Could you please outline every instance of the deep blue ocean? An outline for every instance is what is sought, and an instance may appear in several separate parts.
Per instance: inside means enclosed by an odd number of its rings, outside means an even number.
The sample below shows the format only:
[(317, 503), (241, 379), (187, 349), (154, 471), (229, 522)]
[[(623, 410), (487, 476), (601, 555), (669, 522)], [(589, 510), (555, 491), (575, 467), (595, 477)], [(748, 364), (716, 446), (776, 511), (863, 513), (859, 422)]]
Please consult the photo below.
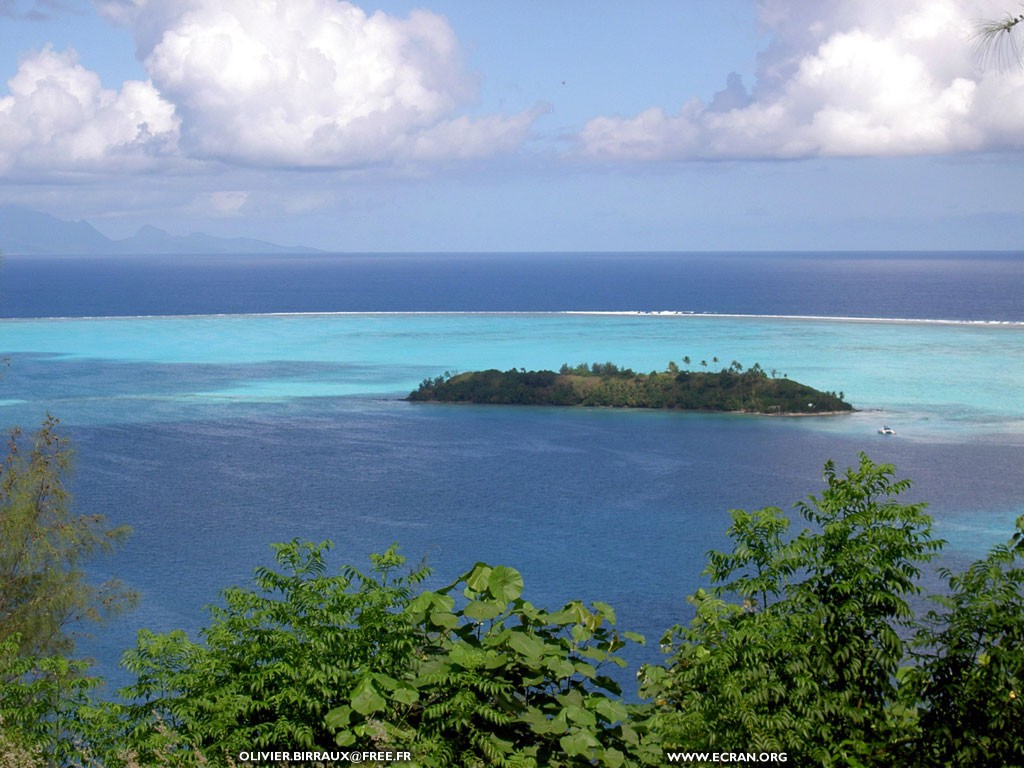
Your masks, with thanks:
[(386, 255), (330, 254), (316, 255), (89, 257), (7, 257), (0, 269), (0, 317), (110, 316), (329, 312), (476, 312), (594, 310), (668, 310), (719, 313), (1024, 321), (1024, 265), (1021, 253), (948, 253), (880, 252), (831, 254), (799, 253), (390, 254)]
[[(140, 628), (198, 630), (222, 587), (246, 582), (255, 566), (270, 562), (270, 543), (295, 537), (335, 541), (335, 563), (366, 564), (366, 555), (397, 542), (412, 562), (426, 558), (444, 584), (480, 560), (517, 566), (525, 575), (528, 600), (555, 608), (567, 599), (604, 600), (616, 607), (622, 627), (648, 635), (648, 647), (630, 652), (632, 661), (657, 661), (660, 632), (689, 617), (685, 597), (700, 585), (706, 550), (724, 545), (729, 509), (791, 505), (820, 489), (824, 461), (853, 464), (861, 450), (915, 481), (909, 499), (929, 501), (939, 535), (949, 541), (943, 562), (957, 568), (1008, 537), (1024, 503), (1024, 257), (1017, 253), (533, 254), (96, 257), (6, 257), (0, 265), (0, 355), (11, 361), (0, 381), (0, 425), (34, 425), (53, 412), (74, 440), (76, 469), (71, 483), (76, 509), (133, 526), (126, 549), (94, 566), (97, 576), (116, 575), (143, 593), (140, 609), (100, 630), (80, 648), (97, 659), (97, 671), (120, 683), (115, 661)], [(562, 362), (611, 361), (640, 370), (661, 369), (685, 356), (714, 365), (757, 363), (819, 388), (844, 392), (859, 412), (845, 417), (781, 418), (611, 410), (438, 406), (402, 400), (421, 379), (453, 369), (558, 367)], [(891, 438), (876, 433), (883, 422), (897, 429)]]

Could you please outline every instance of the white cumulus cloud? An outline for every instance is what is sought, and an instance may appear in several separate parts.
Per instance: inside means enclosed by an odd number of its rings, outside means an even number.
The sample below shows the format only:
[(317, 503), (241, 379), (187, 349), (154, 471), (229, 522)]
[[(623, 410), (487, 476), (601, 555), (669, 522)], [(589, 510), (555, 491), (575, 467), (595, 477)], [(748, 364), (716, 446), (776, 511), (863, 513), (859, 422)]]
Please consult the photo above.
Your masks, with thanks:
[(149, 79), (106, 87), (73, 50), (58, 52), (49, 47), (25, 57), (0, 100), (0, 173), (10, 178), (17, 173), (115, 172), (181, 167), (205, 162), (215, 167), (343, 169), (468, 159), (515, 151), (523, 144), (539, 111), (469, 117), (478, 84), (464, 66), (457, 37), (443, 16), (417, 10), (402, 18), (379, 12), (371, 14), (343, 0), (94, 0), (104, 18), (129, 28)]
[(756, 82), (748, 93), (735, 75), (708, 104), (693, 98), (673, 114), (657, 106), (631, 117), (608, 116), (591, 119), (579, 134), (579, 150), (584, 156), (615, 161), (705, 158), (786, 158), (944, 153), (1024, 146), (1024, 73), (1018, 68), (985, 68), (972, 53), (972, 34), (979, 19), (1003, 17), (1005, 9), (990, 0), (903, 0), (897, 3), (880, 3), (875, 0), (825, 0), (797, 2), (762, 0), (758, 7), (761, 21), (772, 34), (773, 42), (760, 58)]
[(8, 95), (0, 99), (0, 171), (13, 175), (22, 170), (86, 171), (102, 167), (106, 169), (147, 168), (156, 156), (172, 151), (176, 142), (179, 122), (173, 106), (162, 98), (149, 82), (126, 81), (118, 91), (103, 88), (99, 76), (82, 66), (73, 50), (59, 52), (47, 48), (23, 59), (16, 74), (8, 82)]
[(425, 11), (414, 11), (405, 19), (381, 13), (368, 14), (351, 3), (334, 0), (185, 0), (154, 2), (147, 0), (106, 0), (100, 7), (110, 17), (133, 27), (147, 72), (162, 95), (175, 105), (182, 119), (182, 148), (189, 156), (258, 166), (345, 167), (424, 158), (452, 158), (490, 154), (519, 146), (534, 115), (494, 115), (476, 120), (458, 114), (475, 97), (476, 85), (463, 66), (456, 36), (444, 18)]

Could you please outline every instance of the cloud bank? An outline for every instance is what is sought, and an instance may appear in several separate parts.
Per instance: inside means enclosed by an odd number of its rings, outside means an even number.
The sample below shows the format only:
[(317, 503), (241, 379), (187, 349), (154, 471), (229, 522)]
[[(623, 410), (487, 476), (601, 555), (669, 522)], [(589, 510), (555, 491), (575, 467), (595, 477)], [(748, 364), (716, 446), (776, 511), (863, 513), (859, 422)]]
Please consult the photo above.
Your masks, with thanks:
[(730, 75), (725, 88), (707, 103), (693, 98), (672, 114), (657, 106), (630, 117), (606, 116), (590, 120), (579, 134), (578, 155), (607, 162), (702, 159), (777, 159), (828, 156), (883, 156), (961, 152), (1024, 147), (1024, 72), (1019, 68), (983, 68), (972, 53), (971, 34), (980, 19), (1002, 17), (1007, 11), (998, 1), (904, 0), (898, 3), (880, 3), (875, 0), (763, 0), (758, 5), (759, 19), (773, 39), (770, 48), (759, 57), (755, 86), (748, 92), (737, 75)]
[[(197, 167), (335, 169), (410, 167), (515, 153), (523, 147), (541, 110), (469, 117), (477, 95), (477, 81), (466, 69), (454, 31), (443, 17), (422, 9), (403, 17), (366, 12), (346, 0), (93, 0), (101, 15), (131, 31), (147, 78), (105, 87), (73, 50), (42, 49), (24, 57), (0, 101), (0, 174), (7, 178), (70, 177), (76, 174), (193, 170)], [(770, 45), (759, 55), (754, 82), (748, 87), (736, 73), (708, 100), (692, 98), (673, 110), (660, 105), (631, 116), (603, 116), (592, 119), (576, 134), (573, 157), (588, 162), (801, 158), (825, 156), (883, 156), (981, 151), (1024, 147), (1024, 68), (983, 67), (971, 50), (971, 33), (978, 20), (1004, 15), (1003, 0), (760, 0), (756, 8)], [(20, 7), (0, 0), (0, 10)]]
[(251, 167), (346, 168), (479, 157), (516, 149), (524, 140), (538, 112), (470, 118), (460, 113), (475, 100), (476, 84), (464, 67), (455, 35), (444, 18), (422, 10), (400, 19), (380, 12), (369, 15), (351, 3), (326, 0), (101, 0), (96, 4), (104, 16), (131, 29), (149, 80), (126, 82), (117, 91), (103, 88), (97, 75), (81, 66), (75, 51), (42, 50), (24, 59), (16, 75), (8, 81), (9, 95), (0, 100), (0, 170), (11, 173), (19, 168), (76, 170), (142, 168), (170, 159), (208, 161)]

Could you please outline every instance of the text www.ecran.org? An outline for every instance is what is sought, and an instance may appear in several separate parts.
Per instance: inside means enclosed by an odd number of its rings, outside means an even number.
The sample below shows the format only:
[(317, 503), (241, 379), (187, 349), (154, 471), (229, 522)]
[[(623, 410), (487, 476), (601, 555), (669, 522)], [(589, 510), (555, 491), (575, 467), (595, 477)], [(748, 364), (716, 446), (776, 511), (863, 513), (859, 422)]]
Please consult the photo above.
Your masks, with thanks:
[(724, 764), (735, 763), (787, 763), (787, 754), (783, 752), (665, 752), (668, 763), (720, 763)]

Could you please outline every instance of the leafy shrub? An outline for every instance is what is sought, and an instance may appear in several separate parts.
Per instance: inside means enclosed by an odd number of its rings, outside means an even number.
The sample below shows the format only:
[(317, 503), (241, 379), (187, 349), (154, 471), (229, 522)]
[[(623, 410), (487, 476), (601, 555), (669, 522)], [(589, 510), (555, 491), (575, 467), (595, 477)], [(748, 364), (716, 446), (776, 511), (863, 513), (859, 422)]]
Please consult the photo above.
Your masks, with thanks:
[(948, 595), (935, 598), (941, 607), (927, 614), (917, 638), (916, 666), (907, 674), (907, 697), (920, 707), (922, 732), (915, 753), (923, 765), (987, 766), (992, 764), (1024, 766), (1024, 553), (1018, 545), (1024, 535), (1024, 516), (1017, 521), (1016, 541), (995, 547), (984, 559), (975, 562), (961, 575), (943, 569), (949, 585)]
[(274, 545), (280, 572), (267, 568), (256, 569), (254, 589), (232, 588), (223, 591), (224, 607), (211, 607), (213, 622), (203, 632), (204, 644), (192, 642), (180, 631), (163, 635), (141, 632), (137, 648), (125, 654), (124, 665), (138, 680), (124, 692), (133, 702), (126, 710), (131, 744), (143, 757), (166, 745), (160, 729), (180, 735), (183, 752), (198, 750), (215, 766), (244, 750), (287, 746), (291, 749), (313, 749), (333, 746), (333, 736), (324, 723), (326, 712), (356, 697), (362, 674), (384, 673), (402, 664), (414, 643), (413, 630), (399, 613), (410, 599), (412, 586), (427, 576), (426, 568), (398, 577), (391, 573), (405, 562), (393, 549), (373, 557), (370, 575), (348, 566), (335, 575), (327, 575), (324, 555), (332, 545), (295, 541)]
[(933, 558), (941, 543), (931, 537), (931, 521), (920, 504), (900, 504), (894, 498), (908, 488), (907, 480), (895, 480), (892, 465), (875, 465), (862, 453), (860, 466), (840, 474), (830, 461), (825, 467), (826, 490), (796, 507), (810, 527), (787, 539), (788, 521), (777, 508), (733, 513), (732, 552), (710, 552), (707, 572), (716, 586), (691, 598), (697, 614), (689, 626), (675, 628), (664, 638), (671, 654), (668, 666), (644, 668), (642, 693), (657, 702), (652, 726), (670, 747), (684, 749), (744, 748), (784, 752), (799, 765), (889, 765), (916, 728), (911, 714), (898, 701), (898, 672), (907, 655), (903, 638), (914, 622), (908, 597), (917, 593), (921, 565)]
[(124, 664), (138, 679), (125, 693), (134, 702), (125, 708), (124, 742), (143, 760), (172, 753), (183, 766), (197, 753), (212, 765), (225, 765), (241, 751), (287, 745), (292, 749), (326, 750), (339, 745), (374, 750), (413, 750), (419, 765), (575, 765), (598, 759), (611, 766), (626, 764), (626, 748), (638, 742), (616, 683), (601, 672), (603, 664), (625, 664), (615, 653), (632, 636), (616, 634), (614, 613), (608, 605), (571, 603), (558, 612), (541, 611), (522, 599), (523, 579), (515, 569), (480, 565), (446, 588), (412, 595), (411, 588), (427, 575), (425, 568), (394, 577), (405, 560), (393, 550), (373, 556), (370, 576), (346, 566), (337, 576), (326, 575), (324, 554), (330, 545), (293, 542), (276, 546), (280, 570), (258, 569), (255, 590), (235, 588), (224, 591), (225, 607), (213, 608), (213, 623), (203, 633), (205, 644), (193, 643), (181, 632), (159, 635), (141, 632), (138, 647), (126, 655)]
[(615, 632), (615, 614), (608, 604), (571, 602), (555, 613), (539, 609), (522, 598), (523, 579), (515, 569), (479, 563), (454, 583), (438, 591), (421, 593), (406, 608), (405, 615), (422, 640), (400, 675), (365, 674), (355, 699), (327, 715), (340, 744), (364, 743), (376, 735), (382, 748), (410, 747), (422, 765), (570, 766), (598, 764), (612, 766), (636, 764), (626, 756), (639, 742), (616, 682), (601, 671), (605, 664), (625, 665), (616, 653), (628, 640), (643, 641), (637, 634)]

